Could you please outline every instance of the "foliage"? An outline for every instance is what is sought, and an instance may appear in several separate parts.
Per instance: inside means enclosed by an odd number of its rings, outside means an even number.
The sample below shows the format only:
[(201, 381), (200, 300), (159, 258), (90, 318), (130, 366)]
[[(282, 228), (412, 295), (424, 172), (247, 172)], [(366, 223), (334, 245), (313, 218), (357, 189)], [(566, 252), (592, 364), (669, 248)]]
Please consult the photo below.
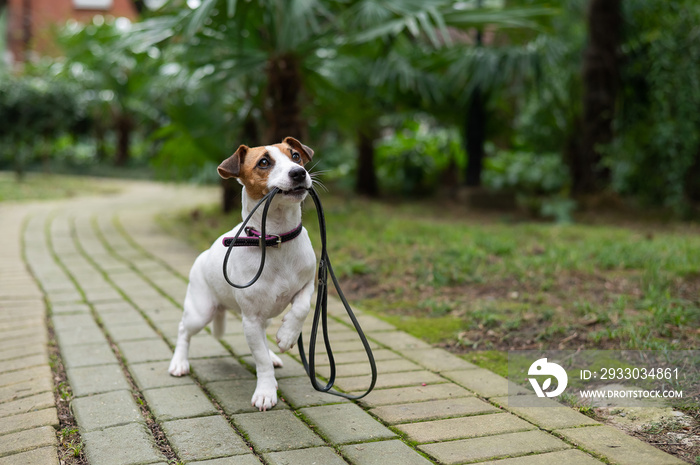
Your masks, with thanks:
[(402, 194), (424, 196), (435, 190), (440, 182), (440, 178), (447, 169), (457, 170), (458, 165), (463, 165), (465, 161), (465, 155), (460, 143), (459, 135), (454, 131), (433, 127), (425, 121), (415, 120), (407, 120), (397, 132), (382, 140), (377, 149), (378, 175), (382, 181), (383, 186), (390, 191)]
[(621, 106), (616, 119), (617, 137), (607, 149), (606, 161), (613, 173), (613, 187), (622, 193), (634, 195), (648, 202), (673, 207), (678, 213), (688, 209), (686, 192), (697, 173), (691, 176), (691, 169), (700, 167), (700, 36), (700, 9), (694, 0), (679, 0), (671, 2), (660, 0), (646, 0), (641, 2), (625, 2), (626, 31), (623, 49), (625, 64), (622, 73), (622, 91)]
[[(259, 0), (244, 2), (233, 0), (203, 0), (197, 8), (189, 9), (173, 6), (162, 9), (166, 14), (149, 19), (136, 27), (130, 41), (135, 47), (144, 49), (157, 44), (164, 50), (177, 50), (180, 61), (192, 76), (200, 72), (196, 86), (203, 92), (224, 92), (229, 105), (216, 107), (222, 111), (209, 116), (210, 127), (226, 129), (235, 134), (228, 141), (250, 140), (250, 134), (242, 128), (252, 125), (267, 139), (281, 127), (298, 128), (303, 134), (306, 121), (314, 135), (357, 139), (357, 131), (376, 137), (381, 131), (382, 116), (393, 113), (399, 107), (413, 111), (437, 101), (444, 102), (454, 97), (440, 98), (438, 94), (444, 83), (436, 79), (452, 61), (447, 55), (434, 65), (429, 56), (437, 50), (468, 50), (472, 46), (465, 40), (454, 41), (451, 29), (465, 29), (489, 23), (491, 27), (520, 28), (537, 26), (536, 18), (553, 12), (548, 8), (503, 8), (502, 2), (487, 2), (484, 10), (475, 10), (471, 2), (456, 3), (446, 0), (423, 0), (343, 1), (325, 0), (299, 1)], [(192, 148), (197, 155), (188, 157), (160, 151), (163, 163), (187, 171), (196, 159), (203, 163), (223, 154), (202, 150), (202, 138), (194, 135), (200, 125), (191, 131), (183, 118), (173, 117), (182, 101), (175, 100), (169, 110), (172, 126), (160, 133), (170, 150)], [(463, 83), (470, 72), (454, 69), (449, 79)], [(504, 79), (512, 77), (511, 67), (502, 67)], [(280, 62), (290, 72), (281, 81)], [(297, 125), (299, 111), (304, 123)], [(511, 62), (524, 62), (533, 55), (525, 53), (525, 60)], [(477, 63), (484, 58), (478, 57), (468, 63)], [(225, 154), (236, 148), (228, 145)], [(218, 137), (217, 147), (224, 140)]]
[(556, 153), (537, 153), (522, 151), (509, 151), (501, 150), (487, 158), (485, 163), (484, 184), (489, 187), (498, 190), (509, 190), (517, 193), (520, 203), (524, 205), (537, 215), (548, 218), (553, 218), (559, 222), (571, 222), (575, 203), (568, 198), (569, 187), (569, 180), (568, 167), (564, 164), (561, 156)]
[(45, 147), (48, 142), (64, 133), (71, 132), (78, 133), (85, 130), (87, 126), (84, 104), (80, 99), (75, 87), (69, 84), (48, 78), (32, 77), (19, 78), (7, 76), (0, 79), (0, 167), (8, 168), (13, 166), (18, 177), (22, 177), (27, 165), (41, 156), (48, 157)]
[(109, 155), (107, 147), (111, 135), (114, 141), (114, 159), (117, 164), (124, 165), (129, 161), (135, 133), (145, 138), (148, 130), (156, 127), (162, 119), (162, 102), (167, 101), (171, 86), (170, 80), (162, 72), (164, 64), (159, 50), (152, 47), (136, 52), (127, 39), (133, 26), (127, 18), (107, 18), (97, 15), (90, 24), (82, 25), (72, 21), (59, 33), (58, 41), (66, 56), (49, 64), (47, 71), (66, 81), (79, 83), (90, 114), (95, 121), (94, 132), (97, 148), (96, 157), (101, 160)]

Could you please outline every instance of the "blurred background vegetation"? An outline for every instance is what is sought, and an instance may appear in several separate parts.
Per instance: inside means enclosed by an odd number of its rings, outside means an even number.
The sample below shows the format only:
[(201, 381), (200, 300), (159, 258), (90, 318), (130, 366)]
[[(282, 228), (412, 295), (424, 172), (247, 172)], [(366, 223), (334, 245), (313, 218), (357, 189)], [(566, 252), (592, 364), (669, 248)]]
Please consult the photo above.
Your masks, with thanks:
[[(133, 19), (94, 14), (88, 22), (71, 21), (56, 28), (44, 55), (31, 48), (13, 64), (0, 59), (0, 172), (0, 200), (111, 192), (121, 187), (101, 181), (26, 175), (28, 171), (134, 177), (222, 184), (222, 203), (160, 219), (163, 227), (203, 249), (240, 219), (238, 184), (220, 182), (215, 167), (241, 144), (256, 146), (294, 136), (315, 149), (312, 167), (331, 191), (324, 196), (330, 249), (346, 295), (360, 307), (423, 339), (462, 354), (476, 364), (506, 375), (507, 350), (522, 348), (691, 349), (700, 341), (700, 243), (698, 223), (700, 207), (700, 4), (693, 0), (131, 0)], [(0, 52), (7, 50), (8, 9), (19, 0), (0, 0)], [(314, 238), (319, 231), (309, 210), (304, 223)], [(697, 461), (698, 451), (689, 446), (684, 457)]]
[[(20, 178), (26, 170), (114, 173), (193, 181), (217, 182), (215, 166), (240, 144), (259, 145), (293, 135), (313, 146), (319, 154), (314, 170), (324, 172), (324, 182), (368, 196), (410, 197), (445, 196), (467, 203), (498, 206), (518, 204), (536, 215), (569, 222), (576, 208), (624, 203), (642, 208), (657, 207), (684, 218), (697, 215), (700, 192), (700, 6), (693, 0), (567, 0), (560, 2), (530, 0), (192, 0), (170, 1), (154, 9), (154, 2), (138, 2), (139, 21), (97, 15), (88, 25), (72, 21), (56, 30), (52, 52), (0, 68), (0, 169), (15, 171)], [(235, 189), (225, 185), (224, 206), (231, 209)], [(6, 13), (0, 25), (6, 29)]]

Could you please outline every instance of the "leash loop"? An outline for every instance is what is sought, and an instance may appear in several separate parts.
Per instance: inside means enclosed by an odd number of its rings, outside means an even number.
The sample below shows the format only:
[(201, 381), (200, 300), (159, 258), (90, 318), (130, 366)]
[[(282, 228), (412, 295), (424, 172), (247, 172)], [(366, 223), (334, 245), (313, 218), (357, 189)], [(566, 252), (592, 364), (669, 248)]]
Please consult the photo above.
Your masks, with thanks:
[[(307, 189), (314, 202), (318, 217), (321, 242), (321, 256), (319, 261), (317, 295), (309, 345), (309, 356), (308, 361), (304, 351), (303, 336), (301, 332), (297, 341), (300, 358), (313, 387), (318, 391), (352, 400), (361, 399), (371, 392), (376, 383), (378, 374), (375, 360), (369, 343), (358, 321), (341, 289), (332, 267), (327, 250), (326, 229), (325, 216), (318, 195), (312, 187)], [(369, 388), (363, 393), (358, 395), (352, 395), (333, 390), (336, 374), (336, 366), (328, 334), (327, 306), (328, 302), (328, 278), (329, 274), (340, 299), (354, 327), (365, 350), (371, 369), (371, 380)], [(279, 192), (279, 188), (275, 188), (256, 204), (242, 224), (237, 233), (229, 245), (223, 263), (223, 274), (227, 283), (236, 289), (244, 289), (253, 285), (260, 277), (264, 268), (267, 244), (263, 239), (260, 243), (261, 251), (260, 265), (254, 277), (248, 282), (242, 285), (235, 284), (228, 278), (227, 265), (232, 248), (256, 210), (265, 202), (262, 214), (261, 237), (266, 238), (266, 221), (269, 208), (273, 198)], [(316, 340), (318, 335), (319, 322), (321, 325), (324, 343), (330, 366), (330, 375), (327, 383), (324, 387), (316, 378), (315, 371)]]
[[(244, 289), (250, 287), (258, 280), (262, 273), (265, 265), (265, 261), (267, 244), (264, 239), (266, 237), (266, 220), (268, 211), (273, 198), (279, 191), (279, 188), (273, 188), (270, 192), (261, 199), (254, 207), (244, 221), (236, 234), (229, 244), (223, 263), (223, 275), (227, 283), (231, 286), (237, 289)], [(263, 202), (265, 203), (262, 215), (261, 237), (264, 238), (260, 242), (261, 249), (261, 255), (259, 268), (254, 277), (248, 283), (241, 285), (235, 284), (229, 279), (227, 271), (227, 265), (231, 251), (239, 237), (246, 229), (246, 225)]]

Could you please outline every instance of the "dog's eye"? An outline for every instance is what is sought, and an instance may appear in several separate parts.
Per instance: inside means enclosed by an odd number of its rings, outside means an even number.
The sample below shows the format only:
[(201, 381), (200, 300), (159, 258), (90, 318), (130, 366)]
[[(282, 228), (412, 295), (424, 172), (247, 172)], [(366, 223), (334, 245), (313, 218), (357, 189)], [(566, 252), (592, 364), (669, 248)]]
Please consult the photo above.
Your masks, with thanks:
[(291, 157), (293, 161), (298, 163), (301, 161), (301, 157), (299, 153), (295, 152), (293, 152)]
[(267, 158), (263, 158), (261, 159), (260, 159), (257, 165), (257, 166), (262, 168), (266, 168), (270, 166), (270, 162)]

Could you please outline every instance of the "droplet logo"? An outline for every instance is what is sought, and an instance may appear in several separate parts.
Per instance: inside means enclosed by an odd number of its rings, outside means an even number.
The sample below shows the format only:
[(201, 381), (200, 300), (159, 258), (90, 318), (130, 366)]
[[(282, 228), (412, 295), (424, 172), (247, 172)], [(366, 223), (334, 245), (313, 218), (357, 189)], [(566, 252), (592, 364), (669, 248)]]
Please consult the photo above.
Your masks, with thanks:
[[(535, 392), (538, 397), (555, 397), (563, 393), (568, 383), (568, 377), (566, 371), (559, 365), (555, 363), (547, 361), (547, 358), (543, 358), (534, 362), (530, 367), (528, 371), (528, 376), (550, 376), (540, 385), (536, 378), (528, 378)], [(557, 386), (553, 391), (546, 391), (551, 385), (552, 377), (556, 378)]]

